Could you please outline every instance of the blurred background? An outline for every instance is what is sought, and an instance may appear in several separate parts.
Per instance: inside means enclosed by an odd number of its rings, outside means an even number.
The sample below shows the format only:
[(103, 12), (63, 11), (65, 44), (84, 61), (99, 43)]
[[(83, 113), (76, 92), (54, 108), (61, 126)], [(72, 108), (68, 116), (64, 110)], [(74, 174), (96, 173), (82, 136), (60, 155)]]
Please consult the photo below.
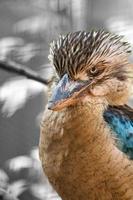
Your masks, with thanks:
[[(133, 0), (126, 0), (71, 0), (0, 0), (0, 60), (5, 61), (13, 61), (34, 70), (42, 75), (44, 78), (49, 79), (52, 73), (48, 58), (50, 42), (54, 39), (56, 39), (58, 35), (79, 30), (84, 30), (88, 31), (92, 29), (96, 29), (103, 28), (120, 35), (124, 35), (126, 40), (133, 44)], [(48, 200), (59, 199), (57, 196), (49, 186), (45, 177), (42, 178), (40, 163), (39, 164), (38, 157), (37, 147), (39, 140), (39, 125), (44, 108), (47, 101), (47, 89), (43, 84), (29, 80), (23, 77), (17, 76), (6, 71), (0, 69), (0, 143), (0, 199), (34, 199), (39, 199)]]

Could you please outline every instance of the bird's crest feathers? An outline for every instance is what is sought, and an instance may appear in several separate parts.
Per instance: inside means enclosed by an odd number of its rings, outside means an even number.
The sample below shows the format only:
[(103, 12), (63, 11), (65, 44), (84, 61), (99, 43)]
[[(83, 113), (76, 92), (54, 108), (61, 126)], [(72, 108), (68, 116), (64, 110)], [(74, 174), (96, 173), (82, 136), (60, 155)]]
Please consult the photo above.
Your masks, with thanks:
[(118, 36), (112, 33), (107, 32), (103, 30), (98, 30), (100, 31), (92, 31), (88, 32), (82, 31), (71, 33), (69, 33), (65, 36), (60, 36), (58, 40), (51, 43), (49, 59), (55, 67), (57, 72), (60, 77), (65, 73), (67, 72), (72, 79), (77, 73), (79, 73), (85, 70), (91, 66), (96, 65), (100, 62), (113, 64), (114, 61), (116, 65), (117, 63), (122, 64), (126, 63), (128, 55), (131, 51), (131, 48), (128, 42), (123, 41), (123, 36)]

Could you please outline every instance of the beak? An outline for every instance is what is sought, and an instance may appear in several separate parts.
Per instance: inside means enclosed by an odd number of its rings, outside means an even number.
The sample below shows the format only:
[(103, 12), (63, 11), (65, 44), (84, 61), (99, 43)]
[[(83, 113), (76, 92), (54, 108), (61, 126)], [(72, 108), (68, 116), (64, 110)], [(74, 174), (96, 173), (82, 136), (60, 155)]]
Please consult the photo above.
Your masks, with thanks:
[(59, 110), (65, 107), (72, 104), (71, 103), (72, 99), (73, 99), (78, 96), (78, 94), (82, 91), (87, 87), (90, 85), (91, 81), (76, 81), (70, 80), (67, 74), (65, 74), (54, 89), (52, 96), (49, 102), (48, 103), (48, 109), (53, 110)]

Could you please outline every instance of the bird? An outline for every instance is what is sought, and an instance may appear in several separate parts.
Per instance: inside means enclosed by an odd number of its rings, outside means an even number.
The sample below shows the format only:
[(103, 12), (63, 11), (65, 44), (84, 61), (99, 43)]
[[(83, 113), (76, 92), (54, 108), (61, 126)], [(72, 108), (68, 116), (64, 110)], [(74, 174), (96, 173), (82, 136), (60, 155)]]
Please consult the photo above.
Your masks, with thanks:
[(133, 109), (128, 106), (128, 100), (131, 95), (131, 83), (130, 74), (132, 70), (132, 63), (130, 62), (131, 48), (130, 44), (120, 35), (103, 30), (96, 30), (71, 32), (65, 35), (61, 35), (58, 39), (52, 42), (50, 46), (50, 50), (49, 59), (55, 71), (55, 77), (49, 89), (48, 103), (45, 109), (41, 123), (40, 139), (39, 144), (39, 153), (42, 166), (44, 172), (47, 176), (50, 183), (60, 196), (62, 200), (133, 200), (133, 113)]

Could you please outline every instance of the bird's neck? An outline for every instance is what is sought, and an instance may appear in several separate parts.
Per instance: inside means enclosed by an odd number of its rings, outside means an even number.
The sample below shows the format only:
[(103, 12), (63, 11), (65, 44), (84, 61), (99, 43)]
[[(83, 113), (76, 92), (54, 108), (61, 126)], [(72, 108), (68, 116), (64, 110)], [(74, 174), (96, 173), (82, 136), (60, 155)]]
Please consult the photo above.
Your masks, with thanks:
[[(59, 168), (54, 168), (56, 169), (55, 173), (59, 174), (58, 173), (58, 169), (60, 170), (60, 166), (64, 162), (64, 158), (71, 162), (71, 165), (76, 160), (72, 158), (77, 154), (84, 156), (88, 156), (87, 160), (89, 161), (88, 165), (96, 164), (96, 161), (100, 162), (99, 161), (105, 152), (106, 151), (110, 151), (110, 148), (113, 148), (114, 141), (109, 133), (110, 129), (107, 127), (106, 123), (103, 118), (103, 113), (106, 107), (102, 104), (89, 105), (86, 103), (84, 104), (75, 106), (67, 108), (65, 110), (58, 112), (46, 111), (45, 115), (44, 124), (47, 128), (43, 127), (43, 130), (48, 130), (42, 136), (44, 142), (45, 140), (45, 145), (46, 151), (50, 153), (49, 159), (50, 157), (52, 160), (52, 154), (54, 155), (54, 159), (58, 164)], [(82, 163), (79, 156), (78, 160)]]
[(75, 137), (77, 136), (85, 138), (86, 137), (90, 140), (92, 138), (97, 136), (97, 140), (99, 137), (101, 138), (105, 136), (105, 135), (107, 136), (102, 129), (103, 128), (105, 128), (105, 123), (103, 117), (103, 113), (106, 108), (106, 105), (102, 104), (95, 104), (89, 105), (86, 103), (87, 104), (78, 105), (74, 107), (70, 107), (65, 110), (64, 112), (65, 118), (64, 117), (66, 128), (67, 126), (67, 131), (72, 130), (73, 130), (73, 133), (70, 134), (74, 136), (75, 133)]

